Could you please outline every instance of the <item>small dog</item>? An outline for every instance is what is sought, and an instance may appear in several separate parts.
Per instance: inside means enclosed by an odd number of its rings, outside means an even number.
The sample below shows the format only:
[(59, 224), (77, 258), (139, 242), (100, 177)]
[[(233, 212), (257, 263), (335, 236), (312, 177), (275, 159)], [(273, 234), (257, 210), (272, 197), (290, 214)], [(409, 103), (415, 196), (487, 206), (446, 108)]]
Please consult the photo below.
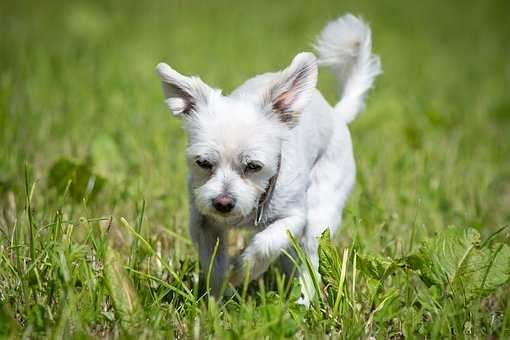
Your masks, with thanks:
[[(227, 279), (234, 285), (239, 285), (247, 274), (252, 279), (258, 278), (278, 256), (284, 262), (282, 250), (292, 251), (288, 232), (298, 241), (309, 257), (315, 273), (310, 273), (304, 266), (299, 272), (302, 289), (301, 303), (307, 305), (314, 294), (311, 275), (318, 275), (318, 239), (327, 227), (333, 235), (341, 222), (341, 212), (355, 182), (355, 167), (350, 134), (347, 126), (364, 107), (364, 98), (381, 69), (379, 58), (371, 52), (371, 32), (367, 24), (355, 16), (348, 14), (328, 23), (315, 42), (318, 58), (311, 53), (298, 53), (288, 67), (279, 72), (262, 74), (248, 80), (229, 95), (207, 85), (198, 77), (182, 75), (163, 62), (157, 65), (167, 105), (173, 115), (183, 119), (188, 138), (187, 156), (189, 168), (190, 218), (189, 225), (191, 237), (198, 251), (202, 268), (206, 273), (211, 268), (211, 290), (213, 295), (220, 295)], [(330, 65), (341, 86), (341, 100), (332, 108), (316, 88), (318, 65)], [(237, 227), (254, 228), (257, 232), (236, 261), (230, 261), (227, 252), (228, 229)], [(288, 264), (283, 270), (288, 274)]]

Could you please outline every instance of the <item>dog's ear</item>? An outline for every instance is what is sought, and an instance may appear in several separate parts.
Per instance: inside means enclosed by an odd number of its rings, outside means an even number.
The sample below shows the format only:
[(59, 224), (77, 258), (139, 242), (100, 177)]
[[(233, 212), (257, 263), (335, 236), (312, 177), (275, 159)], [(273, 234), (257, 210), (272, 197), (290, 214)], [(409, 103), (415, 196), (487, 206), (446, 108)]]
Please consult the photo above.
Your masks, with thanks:
[(163, 90), (165, 97), (165, 102), (174, 116), (182, 117), (188, 115), (195, 110), (198, 104), (205, 103), (212, 89), (199, 78), (194, 76), (189, 77), (182, 75), (173, 69), (168, 65), (164, 63), (159, 63), (156, 68), (156, 70), (161, 80)]
[(295, 126), (298, 122), (300, 113), (308, 103), (310, 99), (317, 82), (317, 64), (315, 56), (311, 53), (298, 53), (294, 58), (289, 66), (278, 74), (265, 99), (265, 106), (269, 105), (271, 112), (276, 114), (280, 121), (291, 127)]

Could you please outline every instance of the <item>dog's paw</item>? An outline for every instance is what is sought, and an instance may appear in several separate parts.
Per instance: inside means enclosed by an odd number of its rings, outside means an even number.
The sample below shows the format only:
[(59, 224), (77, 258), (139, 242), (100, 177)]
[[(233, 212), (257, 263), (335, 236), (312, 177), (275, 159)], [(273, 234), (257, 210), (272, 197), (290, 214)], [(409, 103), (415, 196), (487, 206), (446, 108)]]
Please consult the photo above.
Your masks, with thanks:
[(233, 262), (232, 265), (229, 275), (229, 283), (233, 285), (233, 286), (237, 286), (241, 284), (243, 282), (245, 270), (244, 271), (244, 266), (241, 260), (238, 259)]
[(274, 232), (270, 229), (266, 229), (266, 230), (255, 235), (254, 236), (247, 250), (248, 253), (252, 253), (256, 257), (262, 259), (271, 259), (276, 257), (280, 253), (282, 249), (288, 241), (286, 233)]
[(306, 307), (307, 309), (310, 305), (311, 300), (314, 298), (315, 291), (313, 285), (312, 279), (308, 271), (304, 270), (301, 274), (299, 278), (301, 289), (301, 297), (295, 302), (298, 304)]
[(260, 234), (255, 235), (251, 243), (245, 250), (242, 255), (242, 260), (245, 270), (249, 267), (252, 279), (255, 279), (265, 272), (270, 264), (274, 258), (271, 250), (272, 248), (272, 241), (269, 236), (263, 233), (258, 233)]
[(229, 281), (232, 285), (237, 286), (244, 282), (246, 275), (249, 275), (248, 280), (256, 279), (266, 271), (271, 261), (269, 259), (263, 252), (259, 252), (256, 247), (248, 247), (240, 256), (238, 260), (234, 261), (232, 268), (230, 272)]
[(302, 295), (296, 302), (296, 304), (303, 306), (307, 308), (309, 308), (310, 304), (310, 299), (304, 295)]
[(238, 285), (243, 282), (247, 273), (249, 273), (249, 280), (256, 279), (266, 271), (270, 264), (280, 252), (281, 248), (279, 244), (279, 239), (273, 233), (265, 232), (261, 232), (255, 235), (248, 246), (233, 264), (233, 269), (231, 272), (229, 282), (234, 285)]

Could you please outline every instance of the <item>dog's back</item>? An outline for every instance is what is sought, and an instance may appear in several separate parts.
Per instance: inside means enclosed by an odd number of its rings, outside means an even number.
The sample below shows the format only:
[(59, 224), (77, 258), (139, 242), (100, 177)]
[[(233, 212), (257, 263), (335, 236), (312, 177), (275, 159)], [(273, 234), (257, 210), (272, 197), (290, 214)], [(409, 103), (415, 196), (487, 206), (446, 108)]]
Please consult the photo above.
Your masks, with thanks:
[[(371, 34), (368, 25), (352, 15), (346, 15), (328, 24), (318, 38), (315, 46), (319, 56), (318, 61), (319, 65), (330, 66), (340, 85), (341, 99), (335, 106), (330, 106), (319, 92), (315, 91), (309, 104), (302, 114), (299, 126), (295, 129), (293, 141), (289, 145), (300, 145), (307, 154), (314, 156), (309, 169), (301, 169), (307, 171), (307, 188), (306, 195), (307, 219), (302, 242), (315, 269), (318, 267), (318, 239), (325, 229), (329, 228), (333, 235), (341, 222), (341, 214), (355, 181), (355, 165), (350, 134), (347, 126), (363, 108), (365, 96), (372, 85), (375, 77), (381, 72), (379, 58), (371, 53)], [(304, 295), (301, 302), (307, 305), (313, 294), (312, 275), (303, 267), (301, 279)]]

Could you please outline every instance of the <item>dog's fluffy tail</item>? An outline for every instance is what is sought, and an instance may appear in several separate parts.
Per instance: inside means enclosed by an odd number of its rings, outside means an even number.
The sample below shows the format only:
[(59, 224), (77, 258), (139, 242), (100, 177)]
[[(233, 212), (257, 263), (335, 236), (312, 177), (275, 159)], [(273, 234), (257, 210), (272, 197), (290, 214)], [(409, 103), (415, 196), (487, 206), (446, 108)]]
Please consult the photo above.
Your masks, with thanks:
[(318, 53), (318, 64), (331, 67), (341, 86), (341, 99), (334, 109), (343, 116), (346, 123), (353, 121), (364, 106), (364, 97), (373, 84), (375, 77), (381, 73), (381, 69), (379, 57), (371, 53), (371, 32), (369, 26), (361, 19), (351, 14), (347, 14), (327, 24), (323, 31), (319, 35), (314, 46)]

